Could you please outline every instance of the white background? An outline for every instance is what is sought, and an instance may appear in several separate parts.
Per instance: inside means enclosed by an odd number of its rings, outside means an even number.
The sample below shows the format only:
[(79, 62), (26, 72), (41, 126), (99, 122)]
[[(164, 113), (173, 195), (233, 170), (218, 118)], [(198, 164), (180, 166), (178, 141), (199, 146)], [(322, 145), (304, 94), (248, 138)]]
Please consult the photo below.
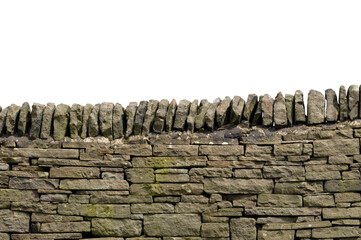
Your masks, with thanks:
[(259, 95), (267, 93), (274, 97), (280, 91), (293, 94), (298, 88), (306, 95), (310, 88), (323, 92), (328, 88), (333, 88), (337, 93), (340, 85), (361, 84), (361, 1), (308, 0), (296, 1), (227, 1), (173, 0), (119, 1), (64, 0), (58, 1), (47, 0), (17, 1), (0, 1), (0, 105), (20, 104), (25, 101), (42, 103), (53, 102), (57, 104), (116, 102), (126, 105), (131, 101), (155, 99), (212, 99), (220, 97), (239, 95), (246, 99), (248, 94), (255, 93)]

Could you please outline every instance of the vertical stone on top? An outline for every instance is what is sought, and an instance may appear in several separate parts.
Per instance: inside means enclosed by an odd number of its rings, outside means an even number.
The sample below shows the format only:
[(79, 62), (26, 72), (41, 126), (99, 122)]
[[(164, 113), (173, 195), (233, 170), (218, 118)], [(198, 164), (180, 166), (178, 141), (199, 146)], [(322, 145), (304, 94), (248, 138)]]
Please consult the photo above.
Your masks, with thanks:
[(182, 131), (185, 129), (185, 125), (188, 115), (191, 102), (187, 100), (181, 100), (176, 111), (173, 127), (176, 130), (178, 130)]
[(256, 94), (249, 94), (247, 100), (243, 114), (243, 119), (249, 122), (251, 121), (255, 110), (256, 110), (256, 107), (258, 98)]
[(195, 128), (198, 130), (203, 128), (205, 123), (205, 116), (209, 107), (210, 107), (210, 103), (205, 99), (202, 99), (199, 106), (198, 111), (197, 109), (197, 114), (195, 118)]
[(261, 104), (263, 97), (263, 96), (262, 94), (259, 98), (259, 100), (257, 104), (255, 112), (252, 120), (252, 124), (251, 124), (252, 126), (261, 125), (262, 123), (262, 115)]
[(19, 136), (23, 136), (26, 134), (30, 124), (30, 106), (28, 102), (26, 102), (22, 104), (19, 115), (18, 130), (18, 134)]
[(8, 136), (13, 135), (15, 135), (14, 134), (16, 130), (19, 114), (20, 110), (20, 106), (14, 105), (16, 104), (11, 104), (8, 108), (7, 114), (6, 117), (6, 132)]
[(330, 89), (327, 89), (325, 92), (326, 100), (327, 104), (326, 113), (326, 121), (329, 122), (336, 122), (338, 119), (339, 111), (339, 107), (337, 101), (337, 96), (334, 90)]
[(294, 106), (294, 113), (295, 123), (304, 123), (306, 122), (305, 109), (303, 96), (303, 92), (299, 90), (298, 89), (295, 93), (294, 98), (295, 103)]
[(339, 89), (339, 119), (340, 121), (344, 121), (348, 119), (347, 104), (347, 99), (346, 90), (344, 86), (342, 84)]
[(117, 102), (114, 106), (113, 111), (112, 128), (113, 126), (113, 139), (117, 139), (123, 137), (124, 135), (124, 109), (122, 105), (118, 103)]
[(286, 107), (285, 100), (282, 93), (280, 92), (279, 92), (276, 97), (274, 103), (274, 117), (275, 127), (278, 128), (286, 127), (288, 124), (287, 116), (287, 112)]
[(126, 114), (126, 132), (125, 136), (128, 137), (133, 133), (134, 124), (135, 116), (137, 109), (137, 103), (135, 102), (131, 102), (126, 108), (125, 112)]
[(155, 100), (150, 100), (148, 104), (147, 111), (146, 109), (145, 116), (142, 128), (142, 135), (144, 136), (148, 136), (151, 130), (151, 128), (154, 122), (156, 112), (158, 107), (159, 101)]
[(99, 135), (99, 116), (100, 104), (96, 104), (93, 108), (89, 117), (88, 124), (88, 133), (89, 137), (95, 137)]
[(193, 133), (195, 128), (195, 120), (198, 108), (198, 100), (194, 100), (190, 105), (189, 114), (187, 118), (187, 130), (191, 133)]
[(142, 126), (144, 121), (145, 113), (147, 109), (148, 102), (146, 101), (141, 101), (136, 111), (134, 123), (134, 129), (133, 131), (134, 135), (140, 135), (141, 133)]
[(59, 141), (65, 140), (64, 139), (67, 131), (68, 125), (70, 112), (70, 108), (68, 105), (64, 104), (60, 104), (58, 105), (57, 105), (54, 113), (54, 117), (53, 126), (54, 130), (53, 135), (54, 140)]
[(285, 100), (287, 115), (288, 125), (292, 127), (294, 123), (294, 96), (290, 94), (285, 94)]
[(74, 138), (78, 137), (81, 134), (82, 124), (83, 108), (84, 107), (79, 104), (74, 104), (71, 106), (70, 113), (70, 121), (69, 123), (70, 137), (74, 139)]
[(35, 103), (32, 105), (31, 120), (31, 126), (29, 136), (31, 139), (35, 139), (40, 137), (41, 126), (42, 122), (43, 114), (45, 107), (45, 105)]
[(6, 119), (8, 108), (3, 109), (0, 113), (0, 135), (4, 133), (5, 131)]
[(307, 113), (307, 124), (316, 124), (323, 123), (325, 119), (325, 99), (322, 93), (318, 91), (314, 90), (310, 90), (308, 94)]
[(218, 98), (216, 99), (215, 99), (213, 103), (212, 102), (206, 112), (205, 117), (205, 125), (208, 130), (213, 131), (215, 126), (215, 116), (216, 110), (221, 100)]
[(167, 132), (171, 132), (172, 130), (174, 117), (176, 112), (177, 106), (176, 100), (174, 98), (170, 103), (168, 107), (167, 114), (166, 113), (165, 129)]
[(54, 112), (56, 107), (54, 103), (47, 103), (47, 104), (44, 109), (43, 114), (42, 122), (41, 127), (40, 138), (44, 139), (48, 139), (49, 138), (51, 134), (53, 118)]
[(231, 240), (256, 240), (257, 233), (256, 224), (256, 220), (252, 218), (231, 218), (230, 222), (230, 226)]
[(350, 120), (353, 120), (358, 118), (359, 106), (359, 87), (356, 85), (352, 85), (348, 88), (347, 95), (347, 100), (348, 112), (348, 116)]
[(88, 123), (93, 107), (94, 106), (90, 104), (86, 104), (84, 107), (82, 117), (82, 128), (80, 136), (84, 139), (85, 138), (88, 136)]
[(231, 99), (227, 96), (224, 100), (221, 101), (216, 110), (216, 118), (217, 126), (219, 127), (223, 126), (229, 122), (230, 112)]
[(112, 139), (113, 136), (112, 131), (112, 120), (113, 110), (114, 104), (112, 103), (105, 102), (100, 105), (99, 116), (99, 125), (101, 133), (103, 136), (109, 139)]
[(244, 99), (238, 96), (235, 96), (232, 100), (231, 104), (230, 119), (230, 123), (235, 124), (239, 124), (242, 118), (243, 111), (244, 109), (245, 103)]
[(273, 107), (274, 101), (272, 97), (269, 96), (271, 95), (265, 94), (262, 99), (261, 105), (262, 115), (262, 125), (266, 127), (272, 126), (273, 124)]
[(169, 105), (169, 101), (166, 99), (164, 99), (159, 102), (158, 109), (156, 112), (155, 118), (153, 126), (153, 131), (157, 133), (161, 133), (164, 130), (165, 126), (165, 120), (167, 112), (168, 107)]

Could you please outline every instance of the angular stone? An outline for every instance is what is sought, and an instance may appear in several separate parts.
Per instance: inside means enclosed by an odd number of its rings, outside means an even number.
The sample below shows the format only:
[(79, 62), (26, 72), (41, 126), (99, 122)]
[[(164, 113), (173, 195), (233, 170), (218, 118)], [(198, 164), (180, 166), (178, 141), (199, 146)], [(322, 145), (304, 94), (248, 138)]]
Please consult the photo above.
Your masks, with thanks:
[(15, 211), (28, 212), (34, 212), (43, 213), (56, 214), (57, 206), (57, 204), (50, 203), (46, 202), (13, 202), (11, 206), (11, 209)]
[(175, 213), (212, 213), (217, 212), (217, 204), (213, 203), (214, 204), (202, 203), (187, 203), (179, 202), (178, 204), (177, 202), (175, 209)]
[(268, 230), (290, 230), (307, 229), (320, 228), (331, 227), (332, 225), (330, 221), (320, 221), (316, 222), (306, 222), (286, 223), (268, 223), (261, 229)]
[(117, 139), (123, 137), (124, 135), (124, 120), (125, 114), (124, 109), (122, 105), (118, 103), (117, 102), (114, 106), (113, 111), (112, 125), (113, 139)]
[(326, 172), (306, 172), (306, 180), (309, 181), (330, 180), (337, 179), (341, 179), (341, 175), (339, 171), (328, 171)]
[(262, 125), (267, 127), (272, 126), (273, 126), (273, 108), (274, 102), (273, 98), (269, 97), (271, 96), (267, 94), (265, 94), (262, 99), (261, 104), (260, 102), (262, 114)]
[(339, 110), (339, 106), (337, 100), (337, 96), (335, 92), (331, 89), (327, 89), (325, 93), (327, 109), (326, 110), (326, 121), (329, 122), (335, 122), (338, 120)]
[(100, 105), (99, 114), (99, 128), (102, 135), (103, 136), (111, 140), (113, 138), (112, 127), (112, 117), (114, 105), (111, 103), (105, 102)]
[(162, 133), (165, 127), (165, 120), (167, 112), (168, 107), (169, 105), (169, 101), (165, 99), (162, 99), (159, 103), (158, 109), (156, 112), (155, 118), (153, 126), (153, 131), (157, 133)]
[(295, 232), (294, 230), (288, 230), (270, 231), (260, 230), (258, 233), (258, 240), (281, 240), (279, 239), (286, 240), (294, 240)]
[(352, 85), (348, 88), (347, 95), (347, 102), (348, 116), (350, 120), (354, 120), (358, 118), (359, 106), (359, 87), (356, 85)]
[(68, 159), (64, 159), (44, 158), (39, 158), (38, 162), (39, 166), (47, 167), (58, 166), (74, 166), (95, 167), (109, 167), (116, 168), (123, 167), (128, 168), (126, 167), (131, 167), (131, 163), (128, 161), (123, 161), (119, 160), (115, 161), (106, 161), (102, 160), (94, 161), (96, 160), (88, 161), (80, 160)]
[(356, 192), (361, 191), (361, 179), (353, 179), (351, 180), (330, 180), (325, 182), (325, 186), (324, 187), (326, 192)]
[(89, 117), (88, 124), (88, 133), (89, 137), (95, 137), (99, 135), (99, 118), (100, 104), (96, 104), (92, 109), (91, 113)]
[(258, 100), (258, 98), (256, 94), (249, 94), (245, 106), (242, 118), (249, 122), (252, 120), (254, 112), (255, 112), (257, 106)]
[(230, 168), (193, 168), (189, 171), (189, 175), (192, 176), (197, 176), (214, 177), (232, 177), (232, 169)]
[(21, 136), (25, 136), (29, 128), (30, 124), (30, 106), (28, 102), (24, 102), (20, 110), (19, 116), (18, 129), (18, 135)]
[(132, 183), (153, 183), (155, 182), (155, 178), (154, 171), (152, 168), (132, 168), (126, 170), (126, 180)]
[(50, 168), (50, 177), (53, 178), (99, 178), (100, 176), (100, 172), (99, 168), (81, 167), (58, 167), (54, 168)]
[(287, 115), (288, 125), (292, 127), (294, 123), (294, 110), (295, 100), (294, 96), (289, 94), (285, 94), (285, 100)]
[(230, 222), (231, 240), (256, 240), (257, 232), (255, 219), (251, 218), (232, 218), (231, 217)]
[(33, 189), (35, 190), (40, 189), (56, 189), (59, 185), (59, 180), (55, 179), (34, 178), (25, 178), (11, 177), (9, 183), (9, 188), (14, 189)]
[(268, 207), (302, 207), (302, 197), (298, 195), (294, 195), (276, 194), (258, 194), (257, 206)]
[(140, 236), (142, 231), (142, 221), (138, 220), (124, 219), (109, 219), (93, 218), (91, 224), (92, 222), (92, 233), (94, 236), (109, 237), (114, 236), (129, 237), (133, 237)]
[(301, 155), (302, 153), (303, 145), (300, 143), (293, 143), (291, 144), (275, 144), (274, 147), (274, 155), (278, 156), (279, 155), (284, 155), (288, 156), (290, 155), (292, 156), (297, 155)]
[(44, 233), (42, 234), (33, 233), (29, 234), (11, 234), (12, 240), (48, 240), (75, 239), (82, 239), (82, 234), (80, 233)]
[(187, 125), (187, 130), (191, 133), (193, 133), (195, 129), (195, 119), (197, 114), (198, 104), (198, 100), (194, 100), (190, 105), (189, 114), (186, 121)]
[(193, 183), (184, 183), (186, 184), (178, 183), (157, 183), (153, 184), (132, 184), (130, 187), (130, 193), (136, 195), (149, 195), (153, 196), (174, 195), (194, 195), (201, 194), (203, 191), (203, 184)]
[(41, 126), (40, 138), (44, 139), (48, 139), (50, 136), (52, 127), (53, 117), (55, 110), (56, 107), (54, 103), (47, 103), (47, 104), (44, 109), (43, 114), (43, 116)]
[(301, 194), (316, 193), (323, 192), (323, 186), (322, 182), (277, 182), (275, 185), (274, 193), (279, 194)]
[(245, 211), (245, 215), (267, 216), (316, 216), (321, 215), (321, 208), (307, 208), (303, 207), (297, 208), (286, 208), (266, 207), (257, 207), (255, 208), (246, 208)]
[(245, 106), (245, 100), (238, 96), (235, 96), (232, 100), (231, 104), (230, 117), (230, 123), (235, 124), (239, 124), (242, 118), (243, 111)]
[(175, 116), (174, 121), (173, 128), (176, 130), (184, 131), (186, 122), (188, 116), (189, 110), (191, 104), (192, 103), (187, 100), (181, 100), (178, 105)]
[(129, 203), (151, 203), (154, 201), (153, 200), (152, 196), (148, 195), (121, 195), (105, 194), (101, 195), (97, 194), (91, 196), (91, 203), (112, 203), (116, 204)]
[(126, 132), (125, 136), (128, 137), (131, 135), (132, 135), (134, 127), (135, 121), (135, 117), (137, 110), (137, 103), (135, 102), (130, 102), (128, 106), (127, 106), (125, 110), (126, 118)]
[(217, 126), (219, 127), (223, 126), (229, 122), (230, 113), (231, 101), (230, 97), (226, 97), (225, 99), (221, 101), (216, 110), (216, 118)]
[(148, 204), (142, 203), (135, 203), (131, 205), (131, 212), (134, 214), (148, 214), (167, 213), (174, 213), (174, 206), (173, 204), (165, 203), (152, 203)]
[(153, 150), (153, 155), (156, 156), (175, 156), (179, 157), (186, 156), (197, 156), (198, 154), (198, 146), (196, 145), (154, 145)]
[(263, 97), (263, 96), (262, 94), (259, 98), (259, 100), (257, 104), (255, 112), (253, 117), (251, 123), (252, 126), (261, 125), (262, 123), (262, 113), (261, 104)]
[(88, 136), (88, 131), (90, 115), (91, 115), (93, 109), (93, 105), (90, 104), (86, 104), (83, 109), (82, 120), (82, 127), (80, 137), (84, 139), (85, 138)]
[(337, 139), (337, 141), (330, 139), (332, 140), (315, 140), (314, 143), (314, 156), (317, 157), (336, 155), (351, 155), (360, 154), (360, 149), (359, 140), (357, 139)]
[(148, 136), (151, 130), (151, 128), (154, 122), (156, 112), (158, 107), (159, 101), (155, 100), (150, 100), (148, 104), (147, 111), (146, 109), (145, 116), (142, 128), (142, 135), (144, 136)]
[(8, 136), (14, 135), (16, 128), (18, 122), (19, 114), (21, 107), (14, 104), (11, 104), (8, 108), (6, 118), (6, 132)]
[(145, 118), (146, 110), (147, 112), (148, 102), (146, 101), (142, 101), (140, 102), (135, 115), (134, 126), (134, 135), (141, 135), (142, 127)]
[(326, 219), (344, 219), (351, 218), (349, 219), (356, 218), (361, 218), (361, 207), (352, 207), (350, 208), (324, 208), (322, 214), (323, 218)]
[(0, 233), (0, 239), (3, 240), (10, 240), (10, 235), (6, 233)]
[(67, 202), (68, 200), (68, 198), (66, 194), (42, 194), (40, 198), (40, 201), (45, 202), (54, 202), (52, 203), (58, 202), (56, 203), (63, 202)]
[(187, 174), (156, 174), (156, 181), (159, 182), (174, 183), (185, 182), (189, 182), (190, 180), (189, 175)]
[(235, 194), (266, 193), (271, 193), (274, 187), (273, 180), (253, 179), (238, 179), (216, 178), (205, 178), (204, 181), (204, 191), (207, 193)]
[(200, 106), (198, 108), (196, 117), (195, 118), (195, 128), (198, 130), (203, 128), (205, 123), (205, 116), (209, 107), (210, 107), (210, 103), (205, 99), (203, 99), (202, 101), (201, 99)]
[(357, 227), (345, 227), (341, 226), (343, 227), (336, 227), (322, 228), (312, 229), (312, 238), (317, 238), (321, 239), (328, 238), (333, 238), (331, 239), (337, 238), (358, 237), (360, 237), (361, 235), (361, 228)]
[(215, 237), (219, 238), (224, 237), (229, 237), (229, 224), (227, 223), (203, 223), (201, 227), (201, 236), (204, 237), (211, 237), (209, 238)]
[(274, 117), (275, 127), (278, 128), (286, 127), (288, 124), (287, 116), (287, 112), (286, 107), (285, 100), (281, 92), (279, 92), (276, 97), (274, 103)]
[(56, 108), (54, 114), (53, 128), (54, 128), (53, 132), (53, 136), (54, 140), (59, 141), (60, 141), (64, 140), (66, 132), (68, 127), (68, 123), (70, 112), (70, 107), (64, 104), (60, 104), (56, 106)]
[(80, 211), (80, 215), (83, 216), (87, 217), (108, 218), (130, 218), (131, 211), (130, 210), (130, 205), (125, 205), (99, 204), (81, 204)]
[(339, 119), (340, 121), (344, 121), (348, 119), (348, 111), (347, 96), (345, 87), (341, 85), (339, 91), (339, 112), (340, 110)]
[(129, 185), (127, 181), (123, 180), (107, 180), (89, 179), (69, 180), (65, 179), (60, 181), (60, 189), (79, 190), (127, 190), (129, 189)]
[(307, 111), (307, 124), (316, 124), (323, 123), (325, 118), (325, 99), (322, 93), (319, 92), (315, 90), (310, 90), (308, 94)]
[(171, 132), (172, 130), (174, 118), (176, 113), (177, 105), (176, 101), (174, 98), (170, 103), (167, 110), (165, 121), (165, 129), (167, 132)]
[(204, 120), (205, 120), (205, 124), (206, 128), (210, 131), (213, 131), (215, 127), (215, 117), (216, 110), (219, 104), (219, 101), (218, 103), (216, 98), (213, 103), (210, 103), (209, 107), (206, 112)]
[(28, 213), (27, 213), (12, 211), (8, 209), (0, 209), (0, 232), (5, 232), (24, 233), (29, 232), (29, 226), (30, 218)]
[(0, 202), (10, 202), (23, 201), (27, 201), (31, 202), (32, 201), (34, 202), (39, 201), (39, 197), (37, 193), (34, 191), (21, 190), (13, 189), (0, 189)]
[(203, 145), (199, 146), (199, 155), (204, 155), (223, 156), (234, 156), (243, 155), (244, 153), (244, 146), (240, 145), (216, 145), (210, 146)]
[(140, 158), (136, 157), (132, 159), (133, 165), (133, 167), (138, 168), (176, 168), (197, 167), (202, 167), (206, 166), (207, 161), (206, 157), (200, 156), (196, 157), (152, 157)]
[(8, 110), (8, 108), (3, 109), (0, 113), (0, 135), (4, 133), (5, 133), (6, 127), (5, 129), (6, 123), (6, 118)]
[(114, 145), (115, 153), (116, 154), (126, 155), (139, 156), (151, 156), (152, 154), (152, 146), (148, 144), (116, 144)]
[(314, 195), (316, 196), (311, 195), (309, 196), (304, 196), (303, 199), (305, 208), (306, 207), (334, 207), (335, 205), (335, 203), (333, 195)]
[(295, 93), (295, 123), (302, 123), (306, 122), (305, 109), (304, 104), (303, 95), (302, 91), (298, 90)]
[(300, 166), (264, 166), (263, 170), (263, 174), (264, 178), (278, 178), (289, 177), (293, 176), (304, 177), (305, 175), (305, 171), (304, 167)]
[(70, 137), (74, 139), (80, 135), (81, 135), (82, 125), (82, 121), (83, 111), (84, 107), (78, 104), (73, 104), (70, 110), (70, 118), (69, 125)]
[(334, 194), (336, 203), (340, 203), (347, 202), (345, 203), (352, 202), (357, 202), (361, 201), (361, 195), (360, 193), (346, 192), (344, 193), (336, 193)]
[(41, 226), (40, 231), (46, 233), (51, 233), (70, 232), (90, 232), (90, 222), (86, 221), (82, 222), (60, 222), (46, 223), (42, 223)]
[(153, 215), (144, 215), (144, 232), (146, 236), (155, 236), (172, 237), (176, 237), (180, 236), (184, 237), (193, 236), (199, 236), (201, 232), (200, 233), (201, 225), (201, 219), (199, 215), (193, 214), (157, 214)]
[(237, 178), (254, 179), (261, 179), (262, 177), (262, 171), (259, 169), (236, 169), (234, 172), (234, 177)]
[(75, 149), (51, 149), (29, 148), (0, 148), (0, 154), (4, 157), (16, 157), (37, 158), (42, 158), (46, 157), (55, 158), (78, 158), (79, 156), (79, 151)]

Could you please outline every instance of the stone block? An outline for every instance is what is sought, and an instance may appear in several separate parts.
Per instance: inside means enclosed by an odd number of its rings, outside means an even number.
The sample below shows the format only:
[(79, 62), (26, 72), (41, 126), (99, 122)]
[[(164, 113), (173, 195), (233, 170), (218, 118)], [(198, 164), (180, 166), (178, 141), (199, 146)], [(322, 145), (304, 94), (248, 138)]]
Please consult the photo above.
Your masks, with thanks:
[(30, 217), (28, 213), (12, 211), (8, 209), (0, 209), (0, 232), (8, 232), (21, 233), (25, 233), (29, 232), (29, 227)]
[(359, 140), (357, 139), (338, 139), (337, 141), (330, 139), (332, 140), (315, 140), (314, 143), (314, 155), (315, 157), (319, 157), (337, 155), (351, 155), (360, 154), (360, 147)]
[(243, 155), (244, 153), (244, 146), (230, 145), (216, 145), (210, 146), (203, 145), (199, 146), (199, 154), (202, 155), (224, 156), (234, 156)]
[(60, 181), (60, 189), (77, 190), (127, 190), (129, 189), (129, 185), (127, 181), (125, 180), (109, 180), (87, 179), (77, 179), (71, 180), (65, 179)]
[(50, 171), (50, 177), (53, 178), (99, 178), (100, 176), (100, 172), (99, 168), (76, 167), (75, 167), (60, 167), (56, 168), (51, 168)]
[(203, 156), (199, 156), (197, 157), (150, 157), (140, 158), (136, 157), (132, 159), (133, 167), (136, 168), (176, 168), (197, 167), (205, 167), (207, 162), (207, 158)]
[(231, 194), (239, 194), (260, 193), (271, 193), (274, 187), (273, 180), (255, 179), (241, 179), (219, 178), (206, 178), (204, 181), (204, 192), (212, 194), (212, 193)]
[(225, 237), (229, 237), (229, 224), (227, 223), (202, 223), (201, 230), (201, 236), (204, 237), (216, 238)]
[(256, 224), (256, 220), (252, 218), (233, 218), (231, 219), (230, 220), (230, 224), (231, 240), (256, 240), (257, 233)]
[(154, 145), (153, 152), (154, 156), (174, 156), (178, 157), (187, 156), (197, 156), (198, 154), (198, 146), (196, 145)]

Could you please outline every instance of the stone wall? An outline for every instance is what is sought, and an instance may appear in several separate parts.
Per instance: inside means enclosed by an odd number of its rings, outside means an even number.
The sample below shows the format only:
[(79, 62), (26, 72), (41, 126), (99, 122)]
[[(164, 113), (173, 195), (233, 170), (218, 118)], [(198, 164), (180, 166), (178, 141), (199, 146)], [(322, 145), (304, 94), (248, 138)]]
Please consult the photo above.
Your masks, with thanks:
[[(292, 104), (279, 93), (272, 105), (269, 96), (264, 95), (259, 104), (251, 94), (243, 110), (237, 104), (242, 101), (238, 97), (221, 101), (218, 106), (203, 102), (200, 107), (196, 103), (180, 102), (177, 107), (174, 101), (169, 104), (155, 101), (129, 105), (125, 110), (119, 105), (104, 103), (97, 107), (74, 105), (72, 107), (34, 104), (31, 110), (27, 103), (20, 107), (12, 105), (0, 113), (3, 135), (0, 139), (0, 239), (27, 240), (73, 239), (124, 240), (198, 240), (229, 239), (233, 240), (344, 239), (361, 239), (361, 181), (360, 177), (361, 157), (360, 150), (361, 124), (356, 87), (350, 87), (346, 99), (346, 118), (342, 118), (342, 96), (336, 101), (334, 111), (320, 107), (321, 98), (311, 91), (308, 100), (308, 117), (296, 110), (301, 107), (297, 92)], [(331, 121), (331, 111), (337, 117)]]

